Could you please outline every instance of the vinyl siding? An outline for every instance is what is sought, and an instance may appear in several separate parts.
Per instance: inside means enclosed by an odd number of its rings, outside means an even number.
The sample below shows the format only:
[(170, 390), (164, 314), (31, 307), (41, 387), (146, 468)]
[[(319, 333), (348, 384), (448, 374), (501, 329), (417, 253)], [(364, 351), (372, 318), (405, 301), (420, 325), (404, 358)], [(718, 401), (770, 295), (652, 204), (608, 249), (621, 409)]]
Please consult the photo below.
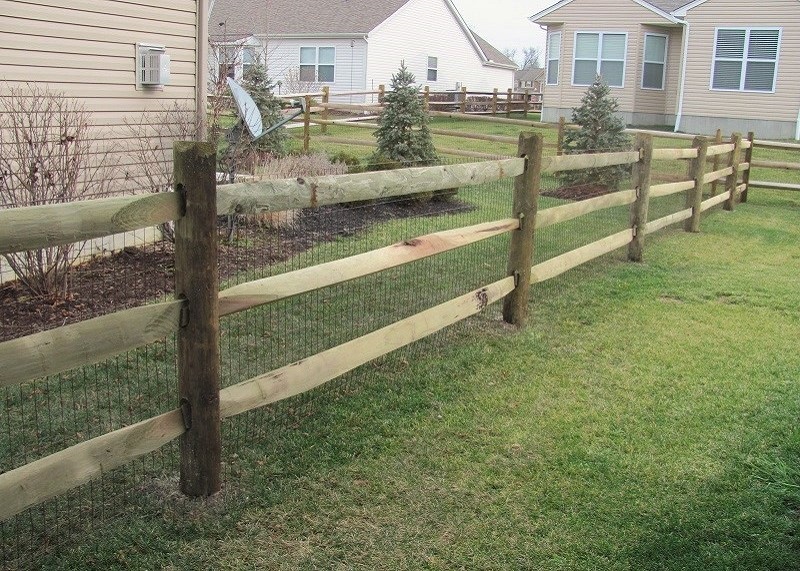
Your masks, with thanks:
[[(682, 36), (680, 29), (644, 25), (641, 28), (638, 35), (640, 39), (638, 51), (635, 55), (637, 60), (636, 67), (635, 96), (634, 111), (638, 113), (661, 114), (674, 113), (680, 74), (680, 51)], [(666, 69), (664, 83), (664, 90), (642, 89), (642, 80), (644, 64), (644, 43), (646, 34), (654, 34), (667, 36)]]
[[(482, 59), (443, 0), (411, 0), (394, 14), (369, 33), (369, 42), (366, 81), (368, 87), (384, 84), (388, 87), (402, 60), (414, 75), (419, 86), (427, 85), (433, 90), (454, 90), (458, 82), (472, 91), (490, 91), (495, 88), (504, 91), (513, 86), (513, 70), (496, 68), (483, 65)], [(438, 76), (436, 81), (427, 82), (427, 64), (429, 56), (438, 58)]]
[[(796, 0), (773, 0), (756, 7), (752, 4), (734, 0), (711, 0), (689, 11), (686, 18), (689, 23), (690, 35), (683, 112), (685, 116), (704, 117), (717, 117), (788, 122), (796, 123), (800, 100), (800, 91), (798, 81), (800, 77), (800, 3)], [(715, 31), (719, 27), (771, 27), (782, 28), (782, 37), (779, 49), (778, 72), (775, 93), (728, 92), (710, 89)]]

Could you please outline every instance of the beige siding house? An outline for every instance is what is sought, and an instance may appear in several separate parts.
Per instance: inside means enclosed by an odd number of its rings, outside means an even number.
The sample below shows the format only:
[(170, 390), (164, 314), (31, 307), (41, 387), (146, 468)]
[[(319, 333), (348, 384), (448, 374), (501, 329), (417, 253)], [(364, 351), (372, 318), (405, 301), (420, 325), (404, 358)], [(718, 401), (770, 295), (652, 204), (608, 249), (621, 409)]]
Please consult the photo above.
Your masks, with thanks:
[(352, 0), (330, 3), (307, 0), (215, 0), (210, 23), (212, 38), (218, 45), (210, 57), (222, 59), (225, 46), (241, 46), (241, 53), (233, 53), (234, 66), (211, 66), (237, 77), (241, 75), (245, 66), (257, 59), (267, 64), (271, 78), (291, 90), (298, 82), (316, 89), (326, 85), (334, 92), (375, 90), (382, 84), (388, 86), (402, 59), (414, 75), (418, 85), (426, 85), (435, 90), (452, 90), (462, 85), (472, 90), (506, 89), (512, 87), (516, 64), (470, 30), (450, 0)]
[[(196, 101), (205, 101), (205, 82), (197, 79), (205, 73), (206, 63), (201, 63), (206, 51), (206, 0), (68, 0), (0, 0), (0, 96), (7, 94), (9, 88), (31, 83), (79, 100), (91, 114), (92, 134), (97, 143), (95, 150), (109, 155), (116, 167), (112, 172), (111, 192), (126, 193), (144, 191), (135, 172), (148, 166), (140, 163), (128, 149), (129, 135), (126, 123), (141, 122), (148, 112), (159, 112), (177, 102), (198, 120), (204, 113), (205, 105), (197, 106)], [(143, 54), (153, 54), (160, 65), (158, 77), (151, 72), (145, 79), (140, 68)], [(93, 247), (101, 251), (109, 245), (97, 243)], [(148, 125), (149, 129), (156, 130), (158, 126)], [(127, 239), (139, 241), (142, 236)], [(160, 73), (168, 70), (168, 78)]]
[(569, 117), (596, 73), (600, 73), (619, 102), (621, 116), (632, 125), (669, 125), (680, 131), (711, 134), (719, 128), (725, 132), (754, 130), (760, 137), (781, 138), (800, 138), (800, 2), (796, 0), (765, 0), (757, 4), (739, 0), (563, 0), (530, 18), (533, 22), (547, 27), (546, 74), (543, 121), (557, 121), (559, 116)]

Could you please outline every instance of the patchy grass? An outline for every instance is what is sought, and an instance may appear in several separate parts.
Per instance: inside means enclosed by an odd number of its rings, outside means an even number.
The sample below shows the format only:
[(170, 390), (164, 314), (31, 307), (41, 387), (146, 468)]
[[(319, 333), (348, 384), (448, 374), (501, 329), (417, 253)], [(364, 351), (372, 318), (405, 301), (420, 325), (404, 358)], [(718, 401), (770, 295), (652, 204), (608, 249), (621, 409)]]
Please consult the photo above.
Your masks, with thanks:
[(614, 255), (535, 288), (530, 329), (515, 333), (486, 313), (425, 351), (399, 353), (369, 368), (363, 387), (344, 399), (320, 405), (316, 415), (233, 458), (225, 496), (209, 505), (182, 501), (157, 487), (142, 491), (140, 510), (93, 533), (94, 544), (43, 562), (44, 568), (285, 569), (717, 569), (778, 570), (800, 568), (800, 459), (800, 400), (798, 339), (800, 335), (800, 205), (782, 194), (759, 191), (748, 204), (704, 219), (701, 235), (674, 231), (647, 240), (645, 264), (631, 264)]

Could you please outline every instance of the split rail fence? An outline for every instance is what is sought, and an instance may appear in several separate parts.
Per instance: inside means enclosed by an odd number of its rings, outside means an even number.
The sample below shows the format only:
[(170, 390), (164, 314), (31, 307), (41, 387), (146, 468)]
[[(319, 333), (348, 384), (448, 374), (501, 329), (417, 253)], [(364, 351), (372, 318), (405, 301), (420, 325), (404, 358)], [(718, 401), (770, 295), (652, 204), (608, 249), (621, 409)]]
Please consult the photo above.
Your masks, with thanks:
[[(502, 301), (504, 320), (521, 327), (527, 323), (531, 285), (548, 280), (607, 253), (626, 247), (628, 260), (642, 261), (646, 236), (682, 221), (686, 231), (699, 231), (702, 213), (720, 204), (731, 211), (746, 188), (739, 178), (751, 167), (741, 156), (752, 144), (735, 134), (729, 142), (711, 145), (707, 139), (695, 138), (692, 148), (654, 150), (651, 135), (638, 134), (634, 151), (544, 157), (541, 134), (520, 134), (517, 157), (473, 163), (288, 180), (239, 183), (215, 188), (216, 150), (206, 143), (177, 143), (175, 147), (175, 192), (0, 211), (0, 254), (42, 248), (175, 221), (176, 300), (131, 309), (0, 343), (0, 387), (9, 387), (96, 362), (177, 333), (178, 387), (174, 409), (9, 469), (0, 475), (0, 522), (180, 438), (180, 489), (189, 496), (207, 496), (221, 489), (221, 420), (308, 391), (386, 354), (432, 334)], [(356, 279), (504, 234), (511, 234), (505, 277), (446, 302), (305, 359), (220, 389), (219, 317)], [(373, 251), (218, 290), (216, 227), (218, 215), (270, 212), (425, 193), (514, 177), (514, 193), (509, 217), (405, 240)], [(632, 188), (582, 201), (539, 210), (540, 182), (544, 174), (615, 165), (632, 165)], [(535, 232), (612, 206), (630, 208), (630, 226), (623, 230), (537, 264), (534, 249)], [(677, 182), (651, 185), (651, 165), (654, 160), (690, 161), (687, 178)], [(657, 219), (648, 219), (650, 200), (680, 193), (685, 195), (684, 208)], [(708, 157), (720, 157), (725, 166), (707, 173)], [(721, 192), (705, 192), (715, 181), (725, 185)]]

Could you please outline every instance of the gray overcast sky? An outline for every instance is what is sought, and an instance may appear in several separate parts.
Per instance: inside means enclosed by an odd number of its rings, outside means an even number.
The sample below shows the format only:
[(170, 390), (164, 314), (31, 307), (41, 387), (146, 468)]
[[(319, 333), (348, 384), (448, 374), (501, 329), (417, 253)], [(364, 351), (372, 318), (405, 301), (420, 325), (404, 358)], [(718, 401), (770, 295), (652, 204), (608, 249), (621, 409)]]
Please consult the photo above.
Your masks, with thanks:
[(477, 33), (498, 49), (515, 48), (520, 56), (523, 48), (533, 46), (538, 47), (542, 54), (545, 46), (545, 35), (538, 25), (531, 23), (527, 18), (556, 3), (556, 0), (451, 0), (469, 26)]

